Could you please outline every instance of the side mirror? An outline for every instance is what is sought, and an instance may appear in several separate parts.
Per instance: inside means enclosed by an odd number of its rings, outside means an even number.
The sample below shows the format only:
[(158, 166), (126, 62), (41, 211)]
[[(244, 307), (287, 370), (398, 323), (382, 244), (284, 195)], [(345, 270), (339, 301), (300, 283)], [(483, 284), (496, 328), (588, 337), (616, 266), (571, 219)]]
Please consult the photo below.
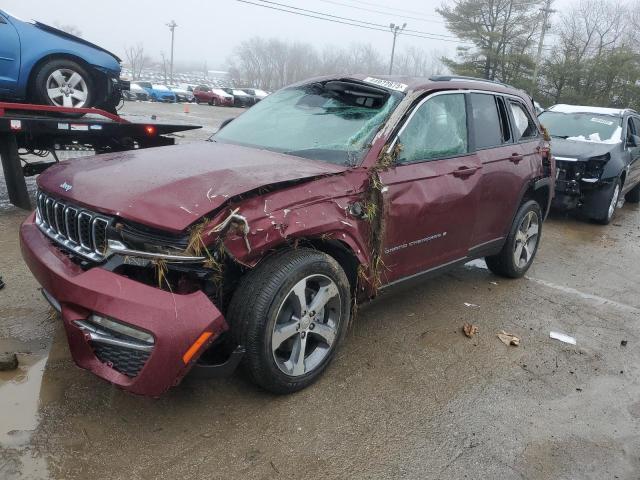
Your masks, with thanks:
[(635, 148), (640, 147), (640, 136), (632, 134), (628, 141), (628, 142), (627, 146), (630, 147)]
[(223, 121), (219, 128), (219, 130), (223, 128), (232, 121), (235, 119), (233, 118), (228, 118), (224, 120)]

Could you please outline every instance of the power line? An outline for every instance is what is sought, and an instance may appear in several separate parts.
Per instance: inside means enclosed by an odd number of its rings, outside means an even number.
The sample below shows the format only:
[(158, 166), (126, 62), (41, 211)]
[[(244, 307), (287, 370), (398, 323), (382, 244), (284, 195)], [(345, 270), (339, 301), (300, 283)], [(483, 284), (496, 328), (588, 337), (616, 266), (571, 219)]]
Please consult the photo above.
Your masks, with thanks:
[[(385, 25), (325, 13), (293, 6), (268, 0), (257, 0), (262, 3), (257, 3), (245, 0), (236, 0), (242, 3), (246, 3), (272, 9), (314, 18), (357, 26), (386, 32), (387, 26)], [(457, 37), (449, 35), (432, 33), (414, 30), (406, 30), (405, 36), (445, 41), (455, 43), (463, 43)], [(266, 5), (264, 3), (286, 8), (290, 10)], [(449, 37), (457, 40), (447, 40)]]
[(400, 14), (393, 12), (388, 12), (382, 11), (360, 6), (352, 5), (332, 0), (317, 0), (322, 2), (331, 4), (370, 12), (384, 15), (398, 17), (404, 19), (408, 19), (415, 20), (423, 22), (428, 22), (433, 23), (444, 24), (445, 22), (441, 20), (430, 19), (423, 17), (419, 17), (411, 16), (404, 14)]
[[(355, 19), (304, 9), (268, 0), (256, 0), (263, 3), (256, 3), (256, 1), (244, 0), (236, 0), (237, 2), (300, 16), (322, 20), (334, 23), (387, 33), (387, 26), (375, 23), (362, 21)], [(414, 30), (405, 30), (402, 34), (409, 37), (424, 39), (434, 40), (457, 44), (463, 46), (472, 47), (476, 45), (472, 43), (459, 40), (449, 40), (457, 37)], [(540, 2), (524, 2), (518, 5), (530, 4), (539, 6)], [(265, 3), (273, 4), (267, 6)], [(449, 37), (447, 38), (437, 38), (439, 37)]]
[(350, 0), (351, 2), (360, 4), (365, 5), (381, 8), (389, 10), (392, 10), (394, 14), (398, 12), (403, 12), (420, 15), (433, 16), (429, 14), (422, 12), (394, 7), (387, 7), (387, 6), (375, 3), (358, 0)]

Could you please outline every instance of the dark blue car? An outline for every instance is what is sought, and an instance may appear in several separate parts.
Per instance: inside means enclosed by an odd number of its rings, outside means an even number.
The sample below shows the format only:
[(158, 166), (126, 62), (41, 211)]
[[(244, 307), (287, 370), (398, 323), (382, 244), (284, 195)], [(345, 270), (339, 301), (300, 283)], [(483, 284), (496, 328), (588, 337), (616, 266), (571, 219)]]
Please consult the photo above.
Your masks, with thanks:
[(127, 88), (127, 83), (119, 80), (121, 60), (111, 52), (73, 35), (38, 22), (24, 22), (0, 10), (0, 99), (77, 108), (94, 106), (114, 112), (120, 101), (122, 88)]

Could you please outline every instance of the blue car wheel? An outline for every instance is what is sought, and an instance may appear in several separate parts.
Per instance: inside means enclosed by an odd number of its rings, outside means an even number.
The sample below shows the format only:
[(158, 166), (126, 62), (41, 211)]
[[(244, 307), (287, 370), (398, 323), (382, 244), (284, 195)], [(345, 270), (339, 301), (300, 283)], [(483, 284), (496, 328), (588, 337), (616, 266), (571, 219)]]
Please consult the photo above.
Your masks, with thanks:
[(95, 90), (95, 83), (89, 73), (80, 65), (72, 60), (62, 59), (57, 59), (45, 63), (39, 70), (35, 77), (34, 87), (36, 96), (42, 103), (56, 106), (77, 108), (90, 107), (97, 96)]

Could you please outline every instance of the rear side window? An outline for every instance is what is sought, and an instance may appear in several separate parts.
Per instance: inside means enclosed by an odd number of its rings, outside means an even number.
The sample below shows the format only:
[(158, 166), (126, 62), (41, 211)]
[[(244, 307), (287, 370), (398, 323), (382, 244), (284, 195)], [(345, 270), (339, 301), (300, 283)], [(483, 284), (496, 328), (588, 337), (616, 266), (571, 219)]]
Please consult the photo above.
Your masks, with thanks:
[(523, 105), (518, 102), (513, 101), (509, 101), (510, 108), (512, 113), (515, 124), (514, 132), (516, 141), (537, 136), (538, 132), (537, 126), (528, 113)]
[(399, 137), (399, 141), (402, 147), (398, 160), (400, 164), (414, 163), (465, 154), (468, 152), (467, 121), (466, 108), (464, 94), (445, 94), (434, 96), (418, 107)]
[(497, 100), (495, 96), (490, 94), (478, 94), (474, 93), (470, 95), (472, 112), (475, 145), (476, 149), (481, 149), (498, 146), (508, 141), (503, 133), (504, 123), (502, 122), (499, 114)]

